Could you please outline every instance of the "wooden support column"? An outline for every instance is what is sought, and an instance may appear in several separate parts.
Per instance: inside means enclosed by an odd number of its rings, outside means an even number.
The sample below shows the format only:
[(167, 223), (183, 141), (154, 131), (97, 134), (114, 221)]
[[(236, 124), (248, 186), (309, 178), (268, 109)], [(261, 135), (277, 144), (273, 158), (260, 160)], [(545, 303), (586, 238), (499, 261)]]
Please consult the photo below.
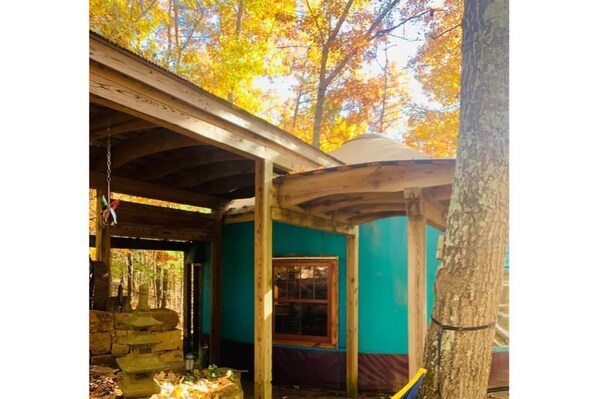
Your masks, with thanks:
[(347, 338), (346, 361), (347, 396), (353, 398), (358, 397), (358, 310), (359, 274), (359, 255), (358, 248), (359, 244), (358, 231), (358, 227), (355, 227), (353, 234), (347, 235)]
[(410, 188), (405, 190), (408, 220), (408, 348), (409, 378), (413, 377), (419, 368), (423, 367), (423, 358), (426, 327), (426, 220), (420, 188)]
[[(103, 226), (102, 219), (102, 197), (105, 193), (105, 189), (96, 189), (96, 260), (105, 264), (109, 272), (108, 279), (109, 284), (111, 284), (111, 268), (110, 235), (110, 226)], [(109, 296), (110, 294), (110, 287), (109, 288)]]
[(184, 275), (183, 280), (183, 326), (184, 334), (183, 345), (184, 355), (191, 351), (191, 275), (192, 261), (189, 251), (185, 251)]
[(272, 321), (273, 311), (272, 278), (272, 217), (271, 213), (273, 164), (267, 160), (257, 160), (256, 164), (255, 179), (255, 212), (254, 265), (255, 302), (254, 315), (254, 352), (255, 356), (254, 371), (254, 399), (272, 399)]
[(222, 293), (222, 219), (216, 225), (214, 238), (211, 242), (211, 288), (210, 292), (211, 298), (211, 311), (210, 315), (211, 319), (209, 352), (210, 364), (220, 364), (221, 342), (221, 315)]
[(192, 275), (192, 327), (193, 331), (192, 338), (192, 348), (196, 356), (199, 355), (201, 347), (202, 329), (202, 305), (203, 277), (202, 279), (203, 272), (202, 268), (204, 264), (200, 263), (191, 263)]

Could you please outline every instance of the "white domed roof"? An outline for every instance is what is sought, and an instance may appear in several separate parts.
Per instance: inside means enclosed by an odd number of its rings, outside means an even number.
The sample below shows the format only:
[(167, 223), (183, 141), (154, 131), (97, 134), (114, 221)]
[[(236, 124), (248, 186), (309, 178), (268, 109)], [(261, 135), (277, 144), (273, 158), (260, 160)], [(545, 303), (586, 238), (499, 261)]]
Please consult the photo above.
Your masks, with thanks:
[(348, 141), (338, 148), (329, 154), (347, 164), (356, 164), (381, 161), (425, 159), (430, 159), (431, 157), (390, 138), (379, 134), (362, 134), (353, 139)]

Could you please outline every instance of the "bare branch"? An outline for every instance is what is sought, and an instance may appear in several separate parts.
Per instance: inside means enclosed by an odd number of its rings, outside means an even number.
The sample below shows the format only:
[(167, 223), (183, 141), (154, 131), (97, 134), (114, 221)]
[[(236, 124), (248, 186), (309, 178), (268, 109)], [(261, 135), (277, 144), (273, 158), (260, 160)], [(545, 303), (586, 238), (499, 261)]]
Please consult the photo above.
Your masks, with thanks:
[(458, 24), (444, 31), (437, 35), (430, 35), (428, 36), (434, 40), (435, 40), (450, 32), (459, 27), (461, 27), (461, 23)]
[(310, 13), (313, 18), (317, 28), (320, 35), (320, 39), (323, 46), (326, 42), (324, 33), (318, 22), (317, 18), (311, 7), (309, 3), (309, 0), (305, 0), (305, 3)]
[(344, 9), (334, 29), (329, 38), (329, 41), (335, 40), (342, 26), (342, 25), (346, 19), (349, 11), (353, 3), (353, 0), (349, 0)]

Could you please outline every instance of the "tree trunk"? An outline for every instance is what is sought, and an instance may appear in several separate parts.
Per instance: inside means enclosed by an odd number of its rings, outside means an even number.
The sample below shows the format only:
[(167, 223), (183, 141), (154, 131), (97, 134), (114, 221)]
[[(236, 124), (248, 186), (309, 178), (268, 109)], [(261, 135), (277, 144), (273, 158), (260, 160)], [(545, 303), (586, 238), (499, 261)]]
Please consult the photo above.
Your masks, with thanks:
[(323, 119), (324, 103), (327, 89), (329, 82), (326, 76), (329, 51), (329, 42), (324, 45), (320, 66), (317, 95), (313, 128), (312, 146), (319, 148), (320, 146), (320, 142), (321, 128)]
[(167, 307), (168, 295), (168, 289), (169, 277), (168, 268), (164, 266), (162, 268), (162, 299), (161, 308), (165, 308)]
[(508, 0), (466, 0), (463, 24), (460, 132), (458, 140), (456, 173), (449, 211), (443, 261), (436, 276), (433, 320), (427, 332), (424, 363), (428, 371), (419, 397), (427, 399), (481, 399), (486, 397), (491, 360), (492, 343), (500, 298), (508, 231)]
[(127, 270), (127, 294), (131, 299), (133, 293), (134, 285), (133, 263), (132, 251), (131, 253), (130, 251), (126, 256)]

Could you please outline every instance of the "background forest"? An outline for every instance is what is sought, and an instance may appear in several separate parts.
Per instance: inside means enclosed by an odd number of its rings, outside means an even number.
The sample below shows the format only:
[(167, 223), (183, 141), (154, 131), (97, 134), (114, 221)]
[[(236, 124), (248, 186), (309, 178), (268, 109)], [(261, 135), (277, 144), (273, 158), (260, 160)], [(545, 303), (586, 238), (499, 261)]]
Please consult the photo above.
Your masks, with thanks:
[(454, 157), (458, 130), (462, 0), (414, 0), (410, 1), (384, 0), (191, 0), (90, 0), (90, 26), (93, 31), (194, 83), (212, 93), (274, 124), (325, 151), (333, 150), (347, 140), (365, 132), (388, 135), (436, 157)]

